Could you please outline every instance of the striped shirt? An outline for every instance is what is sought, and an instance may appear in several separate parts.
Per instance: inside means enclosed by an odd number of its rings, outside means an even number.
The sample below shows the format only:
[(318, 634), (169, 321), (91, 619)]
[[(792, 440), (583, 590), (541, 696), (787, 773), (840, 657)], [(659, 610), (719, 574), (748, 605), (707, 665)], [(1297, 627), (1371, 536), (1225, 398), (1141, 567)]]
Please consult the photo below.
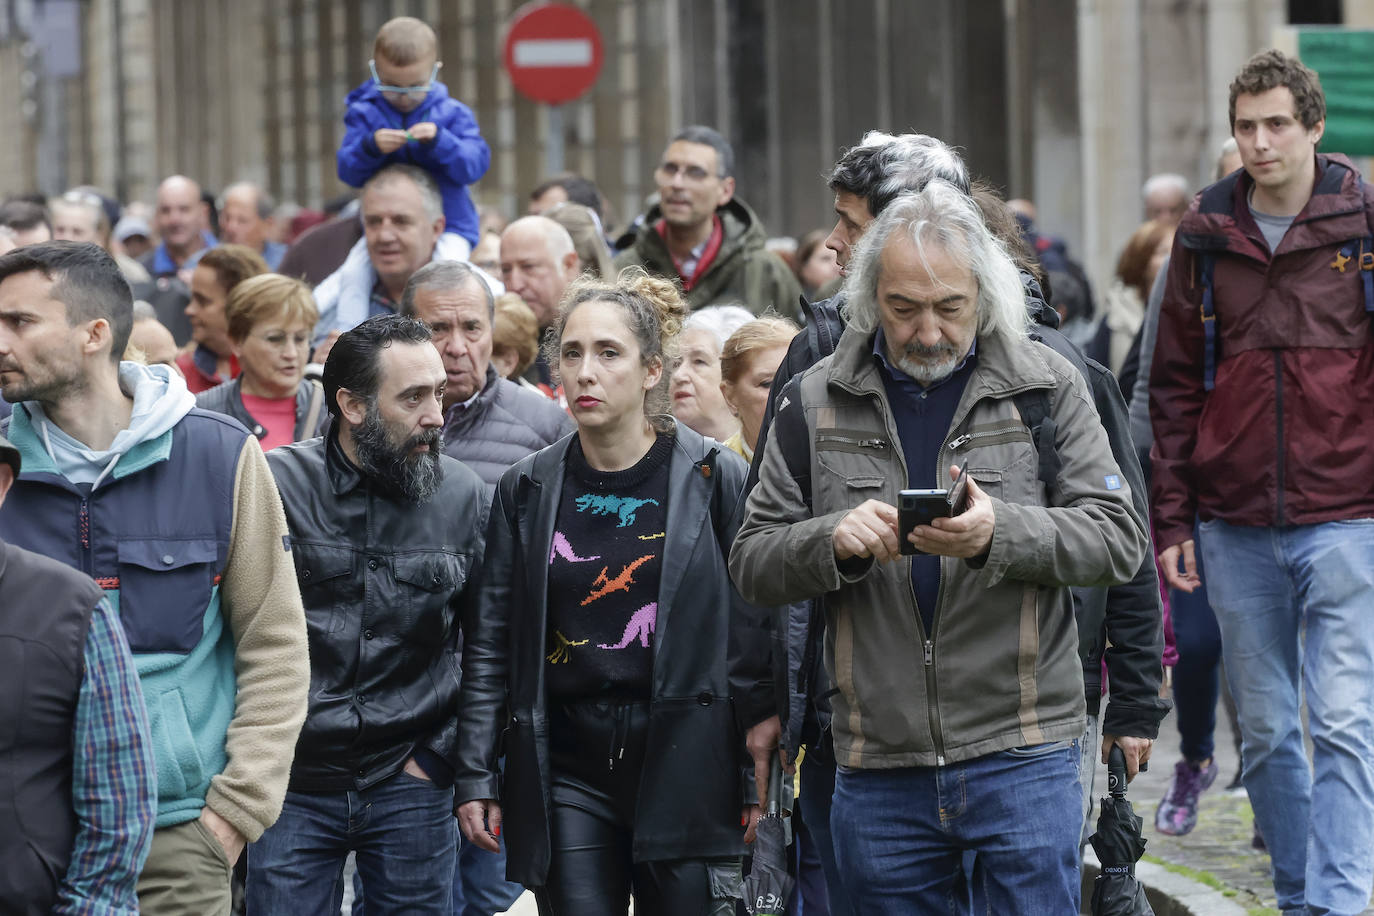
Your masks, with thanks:
[(140, 684), (123, 628), (107, 601), (102, 600), (93, 611), (84, 649), (84, 678), (78, 700), (73, 731), (74, 752), (72, 798), (78, 827), (68, 867), (53, 914), (64, 916), (137, 916), (136, 883), (151, 846), (156, 809), (157, 785), (152, 746)]

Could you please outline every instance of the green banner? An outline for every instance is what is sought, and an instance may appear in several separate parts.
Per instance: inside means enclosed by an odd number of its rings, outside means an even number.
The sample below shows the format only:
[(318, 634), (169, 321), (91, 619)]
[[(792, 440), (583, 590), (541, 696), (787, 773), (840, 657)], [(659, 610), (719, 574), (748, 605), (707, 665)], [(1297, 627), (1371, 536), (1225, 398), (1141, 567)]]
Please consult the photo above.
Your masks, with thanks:
[(1318, 73), (1326, 98), (1327, 114), (1325, 132), (1319, 148), (1324, 152), (1338, 152), (1353, 156), (1374, 156), (1374, 30), (1347, 30), (1336, 28), (1313, 28), (1298, 30), (1298, 55), (1303, 62)]

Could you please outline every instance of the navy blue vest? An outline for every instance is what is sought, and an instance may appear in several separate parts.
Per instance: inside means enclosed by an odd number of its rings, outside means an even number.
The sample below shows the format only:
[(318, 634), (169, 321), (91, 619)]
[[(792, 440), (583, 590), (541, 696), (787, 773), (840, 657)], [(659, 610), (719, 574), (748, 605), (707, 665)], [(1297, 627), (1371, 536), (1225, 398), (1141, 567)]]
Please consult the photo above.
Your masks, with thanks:
[(60, 881), (67, 869), (77, 828), (72, 802), (73, 724), (84, 673), (84, 647), (92, 611), (102, 596), (91, 581), (48, 559), (0, 542), (0, 697), (0, 761), (0, 850), (0, 912), (47, 915), (55, 905)]
[[(226, 562), (232, 524), (237, 463), (248, 433), (236, 420), (194, 408), (174, 429), (168, 457), (120, 477), (120, 465), (92, 491), (50, 470), (34, 469), (26, 456), (25, 469), (0, 511), (0, 537), (89, 574), (102, 588), (119, 591), (119, 613), (134, 654), (158, 652), (187, 653), (200, 642), (205, 611)], [(135, 464), (144, 445), (119, 460)]]

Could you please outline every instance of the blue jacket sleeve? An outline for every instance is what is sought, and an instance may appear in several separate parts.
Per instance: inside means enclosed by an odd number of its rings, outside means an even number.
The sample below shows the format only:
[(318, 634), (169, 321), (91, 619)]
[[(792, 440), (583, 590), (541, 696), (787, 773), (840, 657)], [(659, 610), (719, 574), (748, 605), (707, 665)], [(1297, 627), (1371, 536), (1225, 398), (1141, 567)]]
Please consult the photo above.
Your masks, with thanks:
[(438, 130), (433, 142), (415, 144), (414, 157), (416, 163), (429, 170), (438, 178), (460, 185), (469, 185), (480, 179), (489, 168), (491, 155), (489, 146), (481, 135), (475, 117), (467, 106), (453, 99), (447, 99), (429, 113)]
[(122, 628), (107, 602), (102, 599), (93, 611), (84, 654), (85, 673), (78, 700), (74, 728), (73, 802), (78, 828), (70, 860), (53, 913), (65, 916), (134, 916), (138, 911), (135, 886), (151, 845), (157, 797), (155, 767), (140, 684)]
[(348, 104), (345, 115), (345, 135), (337, 153), (337, 173), (340, 180), (352, 187), (360, 187), (382, 166), (384, 157), (373, 141), (373, 135), (377, 129), (389, 126), (376, 120), (376, 110), (370, 105), (359, 103)]

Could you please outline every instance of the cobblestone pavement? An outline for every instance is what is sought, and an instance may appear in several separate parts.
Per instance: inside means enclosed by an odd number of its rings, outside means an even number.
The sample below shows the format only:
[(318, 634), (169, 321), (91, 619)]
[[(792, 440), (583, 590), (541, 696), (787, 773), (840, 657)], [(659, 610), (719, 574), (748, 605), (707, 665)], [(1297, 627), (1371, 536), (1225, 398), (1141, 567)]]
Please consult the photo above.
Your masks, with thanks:
[[(1229, 721), (1220, 703), (1215, 740), (1219, 774), (1213, 786), (1201, 795), (1197, 827), (1186, 836), (1174, 837), (1158, 833), (1153, 827), (1155, 809), (1166, 790), (1175, 762), (1179, 759), (1179, 736), (1172, 712), (1162, 726), (1148, 772), (1140, 775), (1129, 787), (1128, 797), (1145, 822), (1146, 858), (1220, 890), (1254, 916), (1278, 914), (1270, 873), (1269, 854), (1251, 848), (1253, 817), (1249, 801), (1243, 789), (1225, 790), (1240, 768)], [(1099, 796), (1105, 792), (1106, 768), (1099, 763), (1094, 790)], [(1364, 911), (1365, 916), (1374, 916), (1374, 906)]]

